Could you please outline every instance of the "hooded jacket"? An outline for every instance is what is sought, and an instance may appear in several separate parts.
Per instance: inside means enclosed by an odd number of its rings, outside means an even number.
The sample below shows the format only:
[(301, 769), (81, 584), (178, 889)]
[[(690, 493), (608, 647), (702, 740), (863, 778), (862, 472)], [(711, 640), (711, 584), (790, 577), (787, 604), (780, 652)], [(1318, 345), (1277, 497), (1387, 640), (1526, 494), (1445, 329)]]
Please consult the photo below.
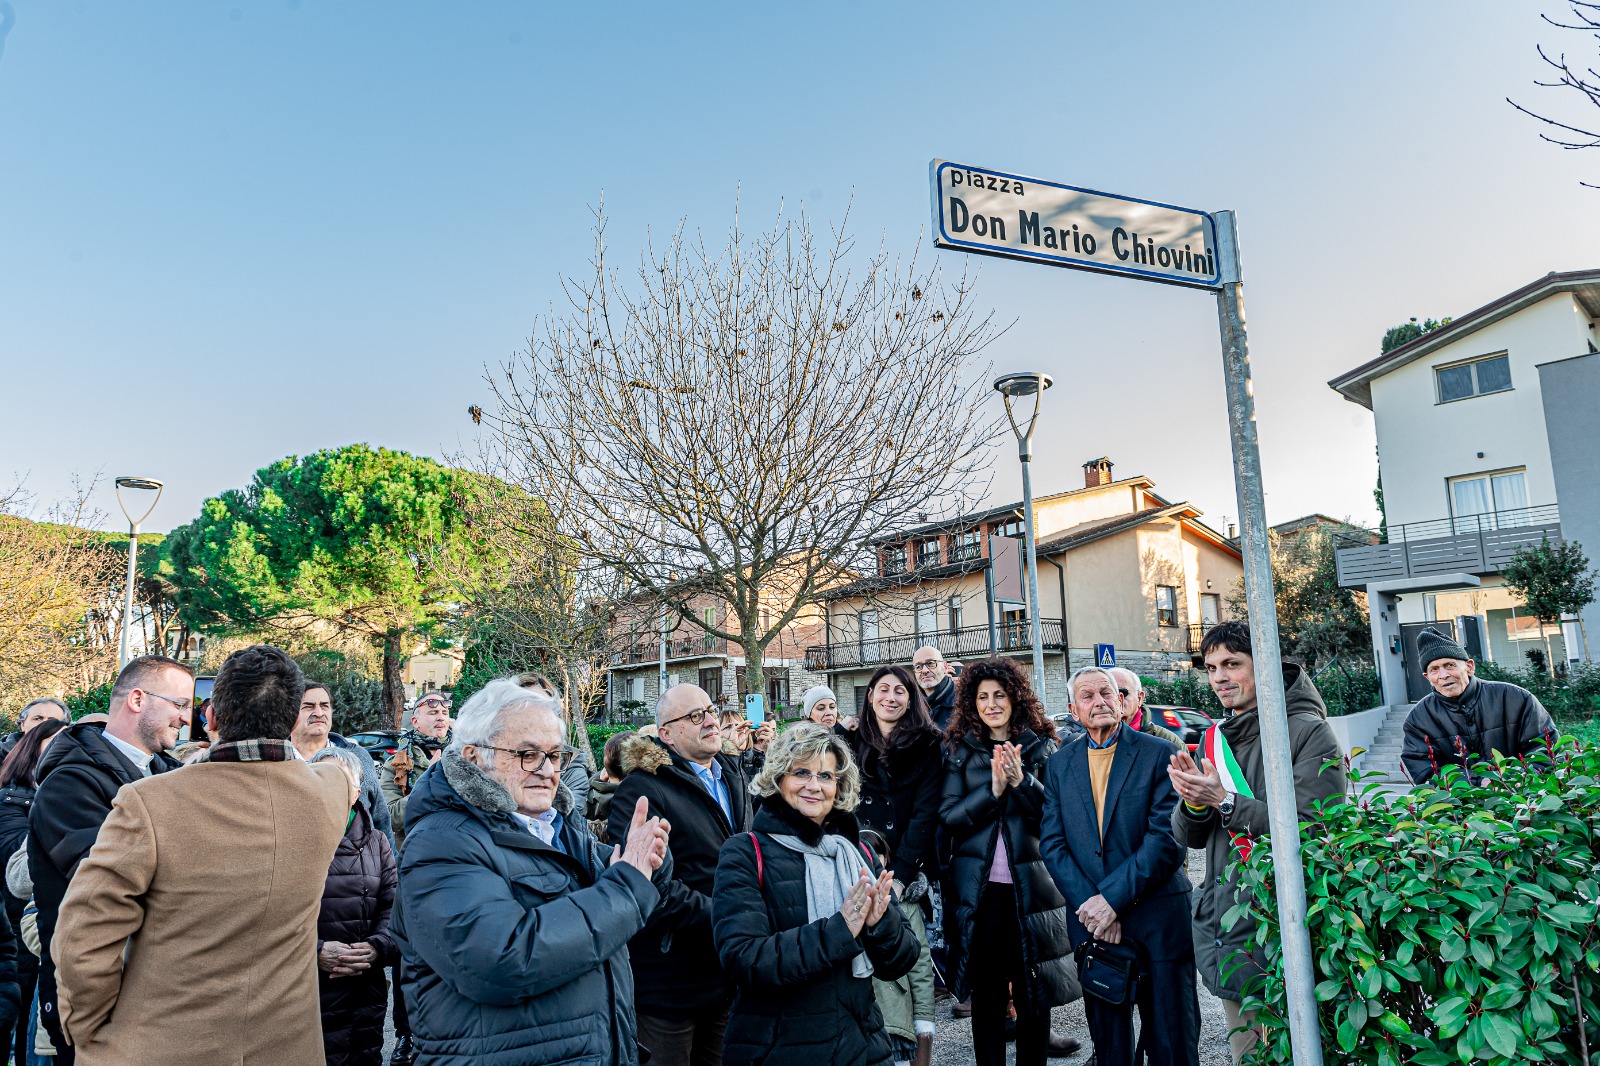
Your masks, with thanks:
[(1045, 799), (1044, 776), (1046, 763), (1057, 747), (1054, 739), (1025, 730), (1014, 740), (1022, 750), (1024, 774), (1021, 784), (1006, 788), (998, 799), (991, 789), (994, 741), (967, 733), (952, 746), (945, 771), (940, 815), (954, 848), (946, 871), (944, 907), (949, 986), (959, 1000), (971, 994), (971, 958), (974, 950), (988, 950), (973, 943), (977, 914), (1002, 831), (1017, 904), (1023, 958), (1030, 978), (1025, 993), (1038, 1013), (1076, 1000), (1082, 995), (1071, 956), (1067, 903), (1043, 861), (1040, 846), (1041, 823)]
[[(1219, 726), (1255, 797), (1237, 796), (1232, 816), (1225, 827), (1215, 807), (1197, 813), (1180, 800), (1173, 816), (1174, 835), (1181, 844), (1206, 851), (1206, 873), (1194, 908), (1192, 929), (1198, 970), (1208, 990), (1221, 998), (1240, 1001), (1248, 983), (1263, 975), (1263, 948), (1254, 944), (1256, 921), (1247, 913), (1241, 914), (1229, 930), (1222, 929), (1222, 919), (1238, 900), (1239, 869), (1231, 833), (1260, 837), (1270, 831), (1264, 761), (1260, 739), (1259, 714), (1254, 709), (1225, 718)], [(1286, 690), (1286, 706), (1298, 815), (1302, 823), (1319, 819), (1312, 805), (1344, 793), (1347, 781), (1341, 746), (1326, 719), (1326, 706), (1307, 673), (1298, 665), (1285, 662), (1282, 666)]]
[(734, 758), (716, 755), (734, 818), (730, 820), (696, 774), (693, 764), (653, 737), (637, 736), (623, 744), (620, 755), (624, 775), (613, 796), (608, 815), (607, 838), (622, 844), (640, 796), (648, 801), (650, 816), (663, 816), (670, 824), (674, 872), (672, 880), (663, 887), (662, 902), (629, 948), (635, 980), (635, 1001), (642, 1014), (669, 1019), (682, 1019), (709, 1008), (725, 1007), (732, 995), (712, 941), (712, 894), (720, 850), (730, 836), (749, 830), (752, 811), (746, 783)]
[(389, 992), (384, 968), (396, 962), (399, 953), (388, 928), (396, 885), (396, 868), (387, 837), (375, 826), (362, 798), (355, 807), (329, 868), (317, 920), (317, 951), (329, 940), (347, 944), (367, 943), (377, 951), (377, 959), (369, 969), (357, 975), (332, 977), (319, 969), (318, 975), (324, 1049), (328, 1066), (381, 1066)]
[(850, 813), (836, 809), (821, 826), (799, 815), (780, 798), (769, 798), (755, 815), (752, 832), (735, 835), (723, 848), (716, 873), (713, 906), (716, 947), (736, 990), (725, 1033), (723, 1061), (727, 1066), (874, 1066), (892, 1061), (884, 1021), (874, 999), (873, 978), (853, 976), (852, 959), (864, 951), (874, 968), (874, 979), (894, 982), (910, 971), (922, 953), (921, 945), (892, 905), (877, 923), (853, 937), (841, 913), (811, 922), (808, 916), (805, 857), (771, 838), (789, 834), (815, 846), (825, 833), (841, 835), (859, 847), (858, 823)]
[[(29, 815), (28, 853), (38, 913), (37, 926), (41, 944), (41, 957), (37, 989), (41, 1024), (56, 1038), (60, 1033), (56, 1009), (55, 965), (50, 951), (62, 899), (81, 861), (88, 855), (122, 785), (142, 780), (144, 775), (104, 737), (104, 723), (76, 723), (60, 731), (51, 741), (35, 772), (39, 785)], [(164, 752), (154, 756), (149, 764), (155, 774), (178, 768), (179, 763)]]
[(1405, 719), (1402, 761), (1409, 778), (1417, 785), (1425, 784), (1446, 765), (1466, 766), (1491, 761), (1494, 751), (1511, 758), (1544, 751), (1557, 732), (1550, 715), (1533, 693), (1513, 684), (1473, 678), (1455, 701), (1432, 691), (1414, 706)]
[(432, 1066), (524, 1066), (529, 1063), (582, 1063), (586, 1066), (638, 1066), (632, 977), (626, 944), (641, 930), (661, 898), (653, 882), (627, 863), (609, 864), (611, 849), (598, 846), (564, 789), (557, 792), (560, 848), (545, 844), (510, 816), (516, 805), (506, 789), (457, 753), (448, 752), (413, 784), (408, 800), (405, 845), (390, 928), (400, 948), (410, 1026), (421, 1060)]

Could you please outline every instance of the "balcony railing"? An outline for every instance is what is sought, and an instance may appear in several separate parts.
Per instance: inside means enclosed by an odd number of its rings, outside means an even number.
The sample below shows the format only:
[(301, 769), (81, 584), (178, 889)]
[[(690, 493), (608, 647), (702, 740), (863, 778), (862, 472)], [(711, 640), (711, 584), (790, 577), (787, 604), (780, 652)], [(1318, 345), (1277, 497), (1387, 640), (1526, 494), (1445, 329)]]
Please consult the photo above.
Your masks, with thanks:
[[(997, 623), (996, 636), (998, 647), (991, 649), (988, 625), (975, 626), (918, 635), (883, 637), (870, 640), (810, 647), (805, 653), (806, 669), (815, 671), (873, 667), (887, 663), (909, 664), (916, 648), (930, 645), (938, 648), (947, 660), (962, 660), (985, 657), (994, 652), (1023, 652), (1032, 649), (1030, 627), (1027, 621)], [(1061, 619), (1041, 619), (1041, 637), (1045, 650), (1061, 650), (1063, 641), (1063, 623)]]
[(1391, 526), (1386, 538), (1373, 534), (1337, 534), (1336, 568), (1340, 586), (1361, 587), (1371, 582), (1449, 573), (1491, 574), (1499, 572), (1519, 549), (1537, 546), (1543, 538), (1557, 544), (1561, 539), (1559, 513), (1555, 504)]
[[(667, 660), (687, 659), (725, 655), (727, 650), (727, 640), (704, 634), (696, 635), (672, 634), (668, 643)], [(610, 655), (610, 666), (615, 667), (658, 661), (660, 656), (659, 638), (645, 640), (641, 637), (639, 642), (624, 646)]]
[(1218, 622), (1193, 623), (1188, 626), (1188, 645), (1187, 650), (1189, 655), (1196, 656), (1200, 654), (1202, 644), (1205, 633), (1216, 626)]

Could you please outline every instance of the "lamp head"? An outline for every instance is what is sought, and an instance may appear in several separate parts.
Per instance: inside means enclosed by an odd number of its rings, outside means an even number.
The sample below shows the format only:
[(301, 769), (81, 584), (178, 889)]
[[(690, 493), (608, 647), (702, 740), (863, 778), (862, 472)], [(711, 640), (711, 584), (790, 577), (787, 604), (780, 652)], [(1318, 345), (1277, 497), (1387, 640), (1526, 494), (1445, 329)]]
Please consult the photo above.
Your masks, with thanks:
[(1052, 386), (1053, 380), (1049, 374), (1023, 372), (1004, 375), (995, 381), (993, 387), (1008, 398), (1032, 396)]
[[(119, 506), (130, 523), (132, 533), (136, 533), (143, 522), (153, 510), (160, 497), (164, 484), (157, 479), (129, 476), (115, 477), (115, 489)], [(139, 518), (134, 518), (122, 496), (123, 489), (146, 491), (152, 491), (156, 494), (149, 506)]]
[(163, 488), (163, 482), (149, 478), (125, 476), (116, 478), (115, 483), (118, 488), (158, 491)]

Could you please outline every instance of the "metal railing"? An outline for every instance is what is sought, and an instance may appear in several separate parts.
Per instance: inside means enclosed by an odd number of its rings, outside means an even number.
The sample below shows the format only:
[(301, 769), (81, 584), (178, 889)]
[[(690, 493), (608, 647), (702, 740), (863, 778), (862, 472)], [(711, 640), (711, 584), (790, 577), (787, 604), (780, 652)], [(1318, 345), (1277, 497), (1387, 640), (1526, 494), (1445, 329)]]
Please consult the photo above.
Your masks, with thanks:
[[(725, 655), (727, 650), (727, 640), (704, 634), (694, 635), (672, 634), (666, 651), (668, 660)], [(659, 638), (651, 640), (641, 640), (637, 643), (624, 646), (611, 654), (609, 662), (612, 667), (658, 661), (660, 656)]]
[[(986, 657), (994, 652), (1022, 653), (1031, 650), (1031, 639), (1027, 620), (996, 624), (996, 647), (991, 648), (989, 626), (975, 626), (918, 635), (880, 637), (872, 640), (814, 646), (806, 649), (805, 660), (807, 670), (818, 671), (871, 667), (889, 663), (908, 664), (917, 648), (929, 645), (937, 647), (947, 660), (963, 660)], [(1063, 641), (1063, 621), (1059, 619), (1041, 619), (1041, 637), (1044, 649), (1061, 650)]]
[(1386, 536), (1371, 532), (1335, 534), (1337, 578), (1342, 587), (1359, 587), (1374, 581), (1458, 572), (1484, 574), (1499, 572), (1518, 550), (1538, 545), (1546, 537), (1554, 544), (1562, 541), (1557, 505), (1545, 505), (1390, 526)]
[(1196, 656), (1200, 654), (1203, 640), (1205, 633), (1216, 626), (1217, 622), (1208, 623), (1193, 623), (1188, 626), (1187, 652), (1192, 656)]

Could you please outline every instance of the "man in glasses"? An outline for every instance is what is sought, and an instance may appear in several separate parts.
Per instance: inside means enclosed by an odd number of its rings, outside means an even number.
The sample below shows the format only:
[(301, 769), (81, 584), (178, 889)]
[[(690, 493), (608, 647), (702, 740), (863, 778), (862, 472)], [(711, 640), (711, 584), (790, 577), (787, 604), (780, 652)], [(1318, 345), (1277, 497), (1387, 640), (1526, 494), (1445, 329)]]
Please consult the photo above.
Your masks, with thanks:
[(711, 936), (711, 895), (720, 848), (729, 837), (749, 830), (752, 805), (736, 757), (723, 755), (718, 710), (708, 694), (696, 685), (682, 684), (667, 689), (655, 707), (659, 739), (640, 736), (623, 745), (621, 760), (624, 775), (610, 806), (608, 838), (619, 843), (626, 834), (638, 799), (647, 799), (649, 814), (670, 822), (674, 873), (664, 888), (660, 906), (631, 944), (639, 1043), (650, 1050), (652, 1066), (718, 1066), (731, 994)]
[(954, 672), (937, 647), (926, 646), (916, 650), (913, 655), (912, 668), (915, 680), (927, 700), (931, 717), (941, 731), (947, 728), (955, 705), (955, 694)]
[(443, 692), (426, 692), (419, 695), (413, 708), (409, 728), (398, 740), (398, 749), (379, 769), (379, 781), (388, 809), (397, 849), (403, 841), (407, 798), (412, 788), (424, 772), (439, 759), (451, 740), (450, 700)]
[(142, 656), (127, 663), (114, 683), (106, 722), (78, 722), (55, 735), (36, 772), (40, 783), (29, 817), (28, 850), (38, 912), (38, 930), (42, 948), (38, 987), (40, 1024), (46, 1028), (57, 1051), (56, 1066), (71, 1066), (73, 1049), (63, 1040), (58, 1017), (55, 967), (50, 950), (62, 900), (80, 862), (88, 855), (121, 787), (180, 766), (168, 753), (190, 719), (195, 684), (189, 666), (162, 656)]

